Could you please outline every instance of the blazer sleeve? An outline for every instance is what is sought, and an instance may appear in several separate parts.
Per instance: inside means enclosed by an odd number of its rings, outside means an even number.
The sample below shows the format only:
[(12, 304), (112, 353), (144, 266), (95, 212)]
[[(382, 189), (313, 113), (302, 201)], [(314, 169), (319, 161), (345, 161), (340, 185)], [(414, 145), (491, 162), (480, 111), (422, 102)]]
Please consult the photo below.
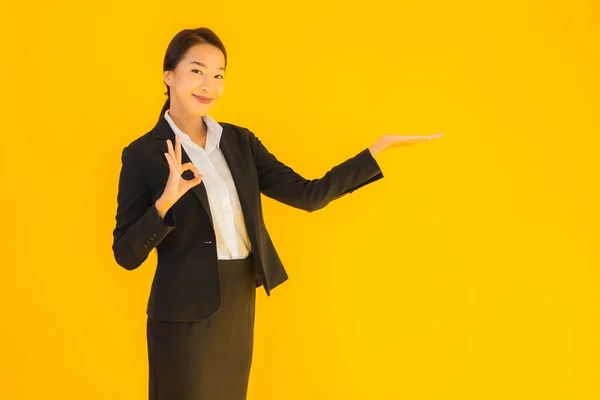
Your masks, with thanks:
[(129, 146), (123, 149), (121, 158), (122, 164), (119, 179), (117, 199), (116, 225), (113, 231), (113, 243), (112, 247), (115, 259), (119, 265), (128, 270), (133, 270), (140, 266), (147, 258), (149, 254), (175, 226), (175, 218), (172, 208), (167, 212), (163, 221), (154, 205), (150, 191), (142, 172), (140, 160)]
[(296, 208), (311, 212), (321, 209), (333, 201), (366, 185), (384, 177), (380, 167), (367, 147), (352, 157), (330, 169), (325, 175), (317, 179), (306, 179), (289, 167), (277, 159), (249, 129), (261, 193), (273, 199)]

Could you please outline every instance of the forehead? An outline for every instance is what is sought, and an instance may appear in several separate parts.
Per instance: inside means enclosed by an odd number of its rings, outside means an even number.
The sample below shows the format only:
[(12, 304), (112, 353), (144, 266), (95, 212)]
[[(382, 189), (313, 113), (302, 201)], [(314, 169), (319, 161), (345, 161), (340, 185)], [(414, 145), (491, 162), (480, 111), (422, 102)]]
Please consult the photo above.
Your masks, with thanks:
[(182, 61), (189, 66), (190, 62), (196, 61), (206, 65), (209, 68), (216, 69), (225, 68), (225, 59), (221, 50), (214, 46), (209, 44), (198, 44), (191, 47), (186, 53)]

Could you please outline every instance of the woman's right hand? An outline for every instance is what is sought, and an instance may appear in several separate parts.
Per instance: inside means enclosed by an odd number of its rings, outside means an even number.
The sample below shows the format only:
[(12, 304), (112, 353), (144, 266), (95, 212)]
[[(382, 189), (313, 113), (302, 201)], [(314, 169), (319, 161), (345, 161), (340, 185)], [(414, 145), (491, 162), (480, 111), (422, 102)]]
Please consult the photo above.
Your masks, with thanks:
[[(163, 218), (166, 213), (187, 191), (201, 182), (203, 177), (192, 162), (181, 165), (182, 153), (179, 135), (175, 135), (175, 149), (170, 140), (167, 140), (168, 153), (164, 153), (169, 166), (169, 176), (163, 192), (155, 204), (159, 214)], [(191, 170), (194, 174), (194, 178), (190, 180), (186, 180), (181, 176), (185, 170)]]

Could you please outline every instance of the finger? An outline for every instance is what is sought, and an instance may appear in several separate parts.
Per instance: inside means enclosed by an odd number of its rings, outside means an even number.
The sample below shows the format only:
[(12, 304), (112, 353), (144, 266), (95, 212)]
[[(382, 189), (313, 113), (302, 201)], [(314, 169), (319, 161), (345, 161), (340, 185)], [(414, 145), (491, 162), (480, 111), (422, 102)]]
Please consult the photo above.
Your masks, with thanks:
[(198, 174), (200, 174), (197, 168), (192, 162), (187, 162), (189, 163), (186, 163), (181, 166), (182, 172), (188, 170), (192, 170), (196, 176), (197, 173)]
[(422, 141), (429, 140), (429, 136), (417, 135), (401, 135), (403, 136), (398, 136), (398, 140), (401, 141)]
[(170, 156), (175, 163), (176, 160), (176, 156), (174, 150), (173, 143), (168, 138), (167, 142), (168, 152)]
[(172, 142), (169, 140), (167, 140), (168, 144), (169, 155), (173, 163), (174, 169), (176, 171), (180, 174), (184, 171), (181, 170), (180, 164), (176, 161), (177, 159), (175, 150), (174, 150)]
[(190, 162), (187, 163), (181, 166), (183, 171), (187, 170), (191, 170), (194, 174), (194, 178), (189, 180), (186, 180), (188, 187), (192, 187), (197, 185), (198, 184), (202, 181), (203, 175), (202, 175), (194, 164)]
[(191, 182), (195, 180), (198, 176), (202, 177), (202, 175), (197, 168), (192, 162), (188, 162), (181, 166), (182, 173), (187, 170), (191, 170), (193, 172), (194, 176), (194, 178), (193, 179), (188, 181), (189, 182)]
[(194, 178), (188, 181), (186, 181), (188, 185), (189, 188), (193, 187), (201, 183), (203, 176), (204, 175), (195, 175)]
[(176, 139), (175, 150), (176, 157), (175, 159), (178, 165), (181, 165), (182, 155), (181, 143), (179, 135), (176, 135)]
[(165, 157), (167, 160), (169, 167), (170, 172), (177, 172), (177, 169), (174, 162), (171, 157), (170, 154), (166, 153), (164, 153)]
[(418, 136), (417, 135), (416, 140), (421, 141), (428, 141), (433, 139), (436, 138), (435, 135), (427, 135), (425, 136)]
[(427, 141), (431, 138), (427, 136), (406, 136), (400, 138), (399, 141), (400, 142), (417, 143)]
[(432, 139), (428, 136), (415, 136), (405, 141), (400, 141), (399, 144), (406, 144), (408, 145), (421, 143), (426, 142), (431, 140)]
[(433, 134), (428, 136), (429, 139), (437, 139), (442, 137), (444, 135), (442, 134)]
[(196, 167), (196, 166), (192, 164), (192, 167), (190, 168), (193, 172), (194, 173), (194, 177), (191, 182), (192, 186), (195, 186), (201, 182), (203, 178), (203, 176)]

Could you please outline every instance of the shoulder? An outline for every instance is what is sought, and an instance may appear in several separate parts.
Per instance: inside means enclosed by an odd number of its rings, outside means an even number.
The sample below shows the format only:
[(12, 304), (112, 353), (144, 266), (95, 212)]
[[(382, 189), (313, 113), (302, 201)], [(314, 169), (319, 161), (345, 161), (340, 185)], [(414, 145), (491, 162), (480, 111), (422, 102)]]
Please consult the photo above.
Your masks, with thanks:
[(249, 128), (229, 122), (221, 121), (217, 123), (223, 127), (223, 131), (234, 136), (242, 138), (246, 136), (254, 136), (254, 135)]
[(235, 141), (241, 144), (248, 145), (252, 147), (256, 145), (257, 139), (256, 135), (247, 127), (229, 122), (220, 121), (218, 122), (223, 128), (223, 135), (228, 135)]
[(141, 135), (127, 143), (122, 150), (122, 157), (137, 157), (140, 155), (146, 154), (156, 149), (155, 139), (152, 134), (152, 130), (146, 133)]

